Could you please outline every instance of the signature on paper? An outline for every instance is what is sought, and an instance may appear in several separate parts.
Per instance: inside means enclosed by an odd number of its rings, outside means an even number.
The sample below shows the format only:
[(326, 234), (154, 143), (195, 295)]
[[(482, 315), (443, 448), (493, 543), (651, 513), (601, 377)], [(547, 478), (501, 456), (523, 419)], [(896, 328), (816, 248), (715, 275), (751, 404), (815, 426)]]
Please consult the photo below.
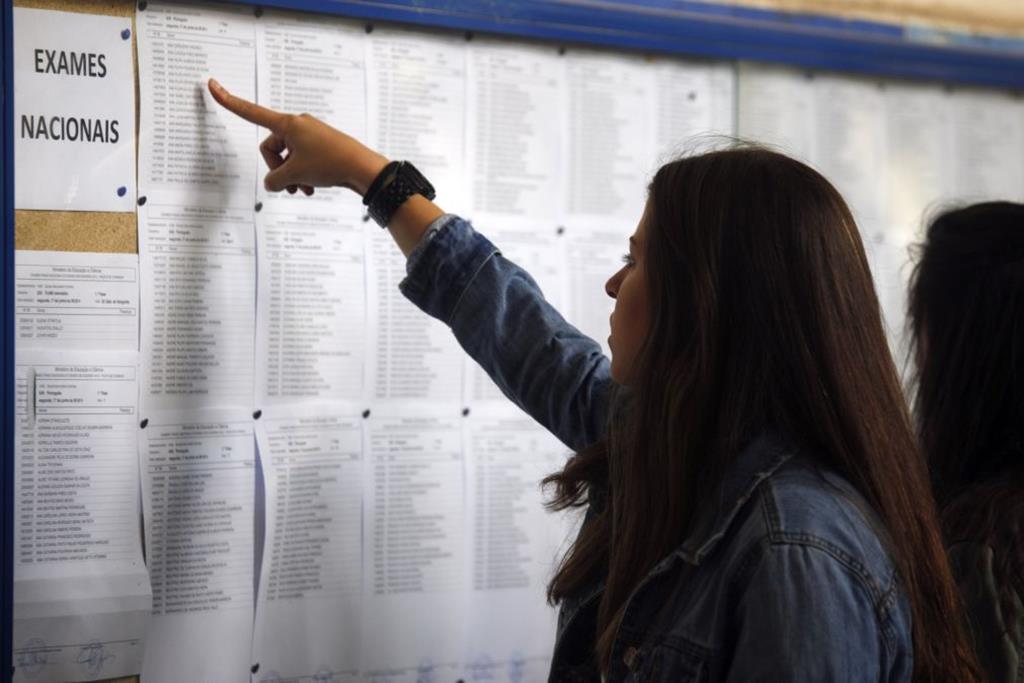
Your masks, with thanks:
[(495, 680), (494, 673), (495, 664), (488, 655), (484, 654), (477, 657), (467, 665), (468, 677), (470, 681), (477, 682)]
[(32, 638), (25, 642), (24, 647), (16, 652), (15, 663), (16, 668), (21, 670), (28, 676), (33, 676), (42, 670), (48, 663), (49, 654), (57, 650), (48, 648), (43, 640), (39, 638)]
[(104, 662), (115, 657), (114, 655), (105, 653), (103, 644), (98, 642), (93, 642), (82, 646), (76, 659), (76, 663), (83, 665), (89, 675), (93, 676), (99, 673), (103, 668)]
[(416, 673), (416, 683), (434, 683), (435, 678), (434, 673), (434, 664), (428, 660), (424, 660), (417, 666)]
[(511, 657), (508, 663), (508, 679), (509, 683), (521, 683), (525, 678), (526, 661), (524, 656), (518, 652), (514, 652)]

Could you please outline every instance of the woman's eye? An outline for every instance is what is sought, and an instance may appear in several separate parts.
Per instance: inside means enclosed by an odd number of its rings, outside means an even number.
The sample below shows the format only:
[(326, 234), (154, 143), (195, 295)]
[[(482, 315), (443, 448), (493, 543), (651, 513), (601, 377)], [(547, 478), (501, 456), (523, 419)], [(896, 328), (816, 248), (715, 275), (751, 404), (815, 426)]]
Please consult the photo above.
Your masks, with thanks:
[(634, 261), (630, 254), (624, 254), (622, 257), (622, 261), (625, 265), (630, 266), (634, 265)]

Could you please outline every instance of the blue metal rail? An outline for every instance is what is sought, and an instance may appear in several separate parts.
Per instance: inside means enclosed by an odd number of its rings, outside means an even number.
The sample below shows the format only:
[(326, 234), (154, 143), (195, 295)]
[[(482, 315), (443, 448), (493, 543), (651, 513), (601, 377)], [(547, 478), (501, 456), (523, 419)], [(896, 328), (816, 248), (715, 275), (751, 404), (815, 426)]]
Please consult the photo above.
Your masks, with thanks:
[(393, 21), (457, 30), (499, 34), (561, 42), (597, 44), (621, 49), (790, 64), (802, 68), (832, 70), (895, 77), (1024, 89), (1024, 40), (979, 37), (873, 22), (708, 4), (689, 0), (365, 0), (268, 0), (260, 6), (342, 15), (367, 20)]

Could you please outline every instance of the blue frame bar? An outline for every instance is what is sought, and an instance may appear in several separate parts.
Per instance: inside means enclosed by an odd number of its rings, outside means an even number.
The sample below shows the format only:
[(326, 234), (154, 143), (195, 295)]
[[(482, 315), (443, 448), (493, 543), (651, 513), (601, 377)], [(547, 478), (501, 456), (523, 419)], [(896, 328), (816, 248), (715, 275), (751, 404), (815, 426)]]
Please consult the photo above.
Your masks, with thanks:
[(3, 85), (0, 94), (2, 109), (2, 128), (0, 132), (0, 146), (2, 189), (0, 196), (0, 221), (2, 221), (3, 265), (0, 277), (0, 306), (2, 310), (2, 328), (0, 332), (0, 374), (2, 381), (0, 388), (0, 493), (0, 594), (0, 681), (10, 681), (12, 668), (13, 555), (14, 549), (14, 412), (14, 345), (15, 341), (14, 318), (14, 183), (13, 134), (14, 128), (13, 105), (13, 16), (11, 0), (4, 0), (0, 16), (0, 61), (3, 69)]
[(259, 6), (341, 15), (361, 19), (399, 22), (458, 30), (500, 34), (568, 43), (587, 43), (632, 50), (778, 63), (804, 68), (843, 71), (881, 76), (1024, 89), (1024, 39), (981, 37), (874, 22), (707, 4), (690, 0), (504, 0), (495, 3), (476, 0), (264, 0)]

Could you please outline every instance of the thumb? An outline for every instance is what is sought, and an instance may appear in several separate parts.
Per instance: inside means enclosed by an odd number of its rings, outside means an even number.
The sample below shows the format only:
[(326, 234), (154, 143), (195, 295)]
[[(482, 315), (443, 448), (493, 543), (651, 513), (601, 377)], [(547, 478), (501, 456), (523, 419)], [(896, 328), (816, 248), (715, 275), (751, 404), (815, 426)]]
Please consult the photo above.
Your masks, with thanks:
[(279, 192), (283, 190), (288, 186), (298, 184), (298, 182), (293, 171), (293, 164), (289, 164), (287, 160), (276, 168), (267, 173), (264, 179), (264, 186), (267, 191), (274, 192)]

